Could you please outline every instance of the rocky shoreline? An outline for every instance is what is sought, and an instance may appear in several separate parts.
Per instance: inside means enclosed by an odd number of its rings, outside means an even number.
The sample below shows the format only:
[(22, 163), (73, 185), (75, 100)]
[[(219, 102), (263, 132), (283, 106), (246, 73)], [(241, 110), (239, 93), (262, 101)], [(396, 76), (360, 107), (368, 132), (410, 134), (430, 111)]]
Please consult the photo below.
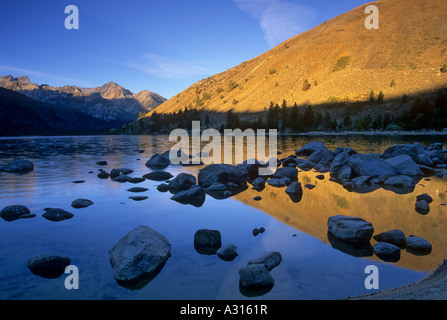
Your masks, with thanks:
[(348, 297), (342, 300), (447, 300), (447, 260), (444, 260), (436, 270), (426, 277), (419, 281), (409, 285), (368, 294), (355, 297)]

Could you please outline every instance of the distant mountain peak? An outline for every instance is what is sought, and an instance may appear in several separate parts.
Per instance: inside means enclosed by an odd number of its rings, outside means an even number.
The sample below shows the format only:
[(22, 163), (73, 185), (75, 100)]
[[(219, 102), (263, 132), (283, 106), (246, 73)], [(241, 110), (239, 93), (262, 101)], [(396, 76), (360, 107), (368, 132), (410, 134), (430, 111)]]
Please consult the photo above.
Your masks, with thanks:
[(54, 87), (44, 84), (39, 85), (31, 82), (29, 78), (25, 76), (14, 78), (12, 75), (0, 76), (0, 87), (17, 92), (37, 101), (54, 105), (64, 105), (84, 112), (96, 118), (114, 122), (121, 124), (138, 119), (139, 114), (147, 112), (154, 109), (166, 100), (162, 97), (148, 90), (143, 93), (135, 94), (112, 81), (105, 84), (100, 87), (88, 88), (82, 88), (75, 86), (66, 85), (62, 87)]

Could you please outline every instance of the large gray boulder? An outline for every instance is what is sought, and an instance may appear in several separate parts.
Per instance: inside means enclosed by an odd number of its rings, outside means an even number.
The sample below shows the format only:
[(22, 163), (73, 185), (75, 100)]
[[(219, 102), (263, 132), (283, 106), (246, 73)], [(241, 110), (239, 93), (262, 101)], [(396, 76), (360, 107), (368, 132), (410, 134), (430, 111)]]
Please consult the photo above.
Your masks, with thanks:
[(2, 167), (0, 167), (0, 171), (9, 172), (16, 172), (20, 173), (32, 171), (34, 170), (34, 165), (31, 161), (22, 159), (18, 159), (11, 162)]
[(399, 247), (390, 243), (384, 242), (379, 242), (373, 246), (373, 250), (376, 255), (381, 259), (388, 262), (396, 262), (400, 260), (401, 250)]
[(395, 168), (395, 169), (399, 175), (405, 175), (415, 177), (423, 177), (424, 175), (418, 164), (416, 164), (410, 156), (406, 155), (401, 155), (385, 160), (390, 165)]
[(298, 170), (294, 167), (281, 167), (276, 170), (272, 177), (275, 178), (289, 178), (295, 180), (297, 179), (298, 174)]
[(373, 225), (365, 220), (358, 217), (351, 217), (340, 215), (329, 217), (327, 225), (329, 233), (336, 238), (347, 242), (358, 243), (366, 243), (370, 241), (374, 231)]
[(352, 169), (354, 176), (363, 176), (378, 177), (384, 175), (396, 175), (397, 173), (396, 169), (384, 160), (372, 154), (354, 154), (348, 159), (347, 164)]
[(196, 181), (197, 181), (196, 177), (190, 174), (184, 173), (180, 173), (173, 179), (169, 182), (169, 189), (176, 190), (186, 190), (190, 188), (194, 185), (196, 185)]
[(405, 175), (397, 175), (395, 176), (389, 177), (389, 178), (385, 180), (384, 185), (386, 186), (398, 188), (410, 188), (414, 186), (415, 185), (415, 181), (412, 177)]
[(239, 186), (246, 185), (248, 177), (248, 171), (241, 167), (224, 164), (211, 164), (204, 168), (199, 171), (198, 178), (198, 184), (202, 187), (206, 188), (212, 185), (217, 182), (227, 185), (230, 181), (231, 182)]
[(401, 248), (405, 248), (406, 244), (406, 237), (403, 231), (402, 231), (398, 229), (394, 229), (376, 235), (373, 237), (376, 241), (390, 243)]
[(148, 167), (159, 168), (163, 168), (169, 166), (171, 163), (170, 158), (163, 155), (158, 154), (154, 154), (146, 163), (145, 165)]
[(239, 270), (240, 280), (240, 284), (244, 289), (254, 291), (262, 290), (262, 291), (266, 290), (270, 290), (274, 285), (274, 280), (273, 278), (267, 269), (264, 264), (253, 264), (245, 267)]
[(418, 156), (426, 151), (423, 146), (419, 143), (412, 143), (414, 144), (395, 145), (390, 147), (385, 150), (383, 154), (383, 158), (387, 159), (402, 155), (406, 155), (410, 156), (413, 160), (414, 161), (418, 162)]
[(139, 226), (120, 239), (109, 252), (110, 256), (110, 262), (113, 269), (113, 275), (119, 284), (126, 287), (138, 287), (142, 283), (146, 283), (159, 273), (170, 255), (171, 246), (169, 242), (163, 235), (149, 227), (145, 226)]
[(197, 185), (194, 185), (189, 188), (191, 189), (181, 191), (172, 196), (171, 199), (182, 204), (189, 204), (198, 207), (202, 206), (205, 201), (206, 195), (205, 190), (201, 187)]
[(298, 156), (309, 156), (316, 151), (320, 149), (327, 150), (327, 147), (323, 144), (325, 143), (320, 142), (316, 141), (318, 142), (310, 142), (305, 145), (301, 148), (297, 150), (296, 150), (295, 154)]
[(318, 164), (324, 164), (329, 165), (334, 159), (334, 157), (333, 152), (327, 149), (321, 148), (319, 149), (318, 149), (309, 156), (307, 160), (313, 163)]
[(423, 255), (431, 253), (432, 249), (432, 245), (430, 242), (423, 238), (412, 235), (411, 235), (406, 239), (407, 243), (407, 251), (414, 254), (419, 255)]

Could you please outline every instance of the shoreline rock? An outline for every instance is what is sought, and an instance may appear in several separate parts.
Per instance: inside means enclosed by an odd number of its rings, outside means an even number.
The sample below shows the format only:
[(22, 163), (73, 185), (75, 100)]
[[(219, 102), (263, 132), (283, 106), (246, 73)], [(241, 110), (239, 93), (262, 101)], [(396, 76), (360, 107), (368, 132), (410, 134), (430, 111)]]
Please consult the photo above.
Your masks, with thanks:
[(168, 240), (161, 234), (152, 228), (145, 226), (139, 226), (120, 239), (109, 252), (110, 258), (110, 263), (112, 267), (114, 277), (119, 284), (124, 287), (135, 290), (143, 287), (159, 273), (168, 259), (171, 255), (171, 246)]

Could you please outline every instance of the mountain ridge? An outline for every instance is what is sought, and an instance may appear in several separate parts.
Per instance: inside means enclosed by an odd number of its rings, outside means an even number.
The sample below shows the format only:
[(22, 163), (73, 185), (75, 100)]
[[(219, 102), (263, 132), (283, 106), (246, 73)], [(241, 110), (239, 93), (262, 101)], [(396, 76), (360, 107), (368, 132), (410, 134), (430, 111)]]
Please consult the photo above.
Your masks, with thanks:
[[(363, 5), (327, 21), (312, 29), (295, 36), (270, 50), (233, 68), (200, 81), (166, 101), (157, 108), (157, 113), (172, 113), (186, 108), (206, 112), (217, 112), (224, 113), (230, 110), (237, 113), (263, 112), (267, 109), (271, 101), (281, 104), (284, 99), (290, 107), (294, 102), (302, 106), (328, 103), (336, 101), (349, 102), (369, 100), (371, 90), (376, 93), (383, 92), (387, 98), (396, 98), (428, 91), (434, 91), (447, 86), (447, 75), (440, 72), (440, 68), (447, 60), (447, 2), (442, 0), (425, 1), (419, 0), (382, 0)], [(365, 6), (375, 4), (379, 8), (380, 25), (379, 30), (367, 30), (363, 24), (368, 16), (365, 12)], [(146, 115), (151, 116), (153, 111)]]
[(70, 85), (66, 85), (62, 87), (54, 87), (44, 84), (39, 85), (31, 82), (28, 76), (24, 76), (15, 78), (12, 75), (0, 76), (0, 87), (20, 93), (38, 102), (54, 105), (63, 105), (78, 110), (98, 119), (107, 121), (114, 125), (118, 125), (137, 120), (139, 116), (154, 109), (166, 100), (161, 96), (148, 90), (144, 90), (136, 94), (111, 81), (105, 84), (100, 87), (86, 88)]

